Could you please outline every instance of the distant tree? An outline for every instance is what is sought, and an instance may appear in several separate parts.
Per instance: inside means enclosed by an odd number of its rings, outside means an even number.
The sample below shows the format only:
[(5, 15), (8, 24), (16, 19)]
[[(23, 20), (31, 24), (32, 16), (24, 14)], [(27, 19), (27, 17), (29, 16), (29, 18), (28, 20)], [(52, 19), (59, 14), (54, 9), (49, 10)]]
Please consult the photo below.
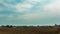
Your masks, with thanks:
[(1, 25), (1, 27), (6, 27), (3, 25)]
[(13, 27), (11, 24), (9, 27)]
[(9, 25), (6, 25), (6, 27), (9, 27)]
[(6, 25), (6, 27), (14, 27), (11, 25)]
[(22, 26), (23, 28), (27, 28), (29, 26)]
[(54, 25), (57, 26), (57, 24)]
[(47, 26), (50, 28), (52, 28), (52, 26)]

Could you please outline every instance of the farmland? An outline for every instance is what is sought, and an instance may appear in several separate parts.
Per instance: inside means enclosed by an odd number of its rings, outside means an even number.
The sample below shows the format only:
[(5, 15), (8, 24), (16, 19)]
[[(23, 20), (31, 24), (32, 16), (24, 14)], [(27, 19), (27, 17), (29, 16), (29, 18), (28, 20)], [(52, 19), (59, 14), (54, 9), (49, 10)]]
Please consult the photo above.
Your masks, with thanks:
[(15, 27), (17, 28), (11, 27), (0, 27), (0, 34), (60, 34), (60, 27), (53, 27), (49, 26), (51, 27), (47, 26), (41, 27), (37, 27), (33, 26), (35, 27)]

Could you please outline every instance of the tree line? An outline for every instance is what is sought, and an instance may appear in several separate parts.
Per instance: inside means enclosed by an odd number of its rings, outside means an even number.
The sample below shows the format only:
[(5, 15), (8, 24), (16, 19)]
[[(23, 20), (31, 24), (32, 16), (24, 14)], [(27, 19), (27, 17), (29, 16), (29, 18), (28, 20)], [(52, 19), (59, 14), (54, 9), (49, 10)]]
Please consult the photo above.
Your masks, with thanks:
[[(1, 25), (1, 27), (18, 27), (16, 28), (21, 27), (25, 27), (23, 28), (30, 27), (48, 27), (46, 26), (16, 26), (8, 25), (4, 26), (6, 25)], [(59, 27), (60, 27), (60, 25), (55, 24), (54, 27)], [(47, 26), (49, 27), (53, 27), (54, 26)]]

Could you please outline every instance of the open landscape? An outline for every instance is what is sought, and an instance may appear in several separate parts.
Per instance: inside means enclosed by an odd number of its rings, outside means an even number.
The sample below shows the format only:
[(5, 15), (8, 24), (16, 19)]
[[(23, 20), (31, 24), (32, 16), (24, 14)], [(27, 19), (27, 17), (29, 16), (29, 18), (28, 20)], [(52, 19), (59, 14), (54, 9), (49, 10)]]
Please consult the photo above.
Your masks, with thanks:
[(58, 26), (17, 26), (13, 27), (9, 26), (4, 26), (6, 27), (0, 27), (0, 34), (60, 34), (60, 27)]
[(60, 0), (0, 0), (0, 34), (60, 34)]

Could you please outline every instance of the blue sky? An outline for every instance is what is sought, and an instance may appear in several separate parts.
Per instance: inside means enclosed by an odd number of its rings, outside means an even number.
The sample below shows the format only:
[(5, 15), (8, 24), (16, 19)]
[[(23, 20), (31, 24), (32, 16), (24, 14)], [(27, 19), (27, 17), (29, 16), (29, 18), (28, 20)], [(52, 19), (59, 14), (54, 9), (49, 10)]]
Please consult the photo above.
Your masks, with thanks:
[(60, 0), (0, 0), (0, 25), (47, 25), (60, 24)]

